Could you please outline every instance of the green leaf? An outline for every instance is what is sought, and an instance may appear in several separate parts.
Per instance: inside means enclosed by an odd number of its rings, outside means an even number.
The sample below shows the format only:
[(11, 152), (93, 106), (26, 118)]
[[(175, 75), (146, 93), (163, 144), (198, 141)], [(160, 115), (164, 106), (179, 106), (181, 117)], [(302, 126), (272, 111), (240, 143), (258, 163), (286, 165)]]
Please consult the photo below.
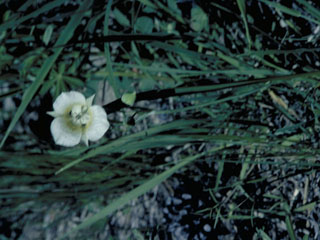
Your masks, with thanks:
[(122, 25), (128, 27), (130, 27), (130, 22), (126, 16), (120, 11), (116, 8), (113, 10), (113, 14), (114, 14), (117, 21)]
[(308, 12), (309, 14), (313, 16), (319, 20), (320, 20), (320, 10), (314, 7), (313, 6), (313, 5), (308, 2), (304, 0), (297, 0), (300, 4), (304, 5), (304, 6)]
[[(109, 78), (108, 81), (112, 87), (114, 91), (116, 98), (120, 98), (120, 84), (119, 84), (117, 79), (114, 77), (111, 56), (109, 44), (107, 41), (104, 45), (104, 50), (106, 58), (107, 66), (107, 70), (109, 74)], [(109, 34), (109, 21), (111, 10), (112, 2), (114, 1), (110, 0), (107, 5), (105, 13), (104, 24), (104, 29), (103, 33), (105, 37), (106, 36)]]
[(279, 3), (266, 0), (259, 0), (261, 1), (268, 5), (273, 7), (280, 11), (295, 17), (300, 17), (301, 15), (302, 14), (298, 11), (287, 7), (282, 5)]
[(136, 92), (131, 92), (133, 93), (126, 93), (122, 95), (121, 100), (124, 103), (130, 106), (133, 106), (135, 102), (136, 98)]
[(51, 25), (48, 25), (43, 36), (43, 42), (46, 44), (44, 45), (48, 45), (48, 43), (49, 43), (53, 32), (53, 28), (54, 26), (50, 24)]
[(139, 17), (136, 22), (135, 26), (137, 30), (143, 33), (152, 33), (153, 28), (154, 24), (153, 23), (153, 19), (150, 18), (145, 16), (141, 16), (143, 17)]
[(237, 0), (238, 6), (240, 10), (241, 14), (245, 27), (247, 40), (248, 42), (248, 47), (250, 50), (252, 43), (249, 30), (247, 21), (246, 12), (246, 1), (244, 0)]
[(293, 228), (292, 223), (290, 218), (291, 217), (287, 215), (285, 219), (285, 221), (287, 228), (288, 233), (291, 240), (296, 240), (295, 234)]
[(157, 8), (156, 5), (149, 0), (140, 0), (138, 1), (145, 5), (153, 8)]
[(214, 189), (215, 191), (218, 190), (218, 189), (222, 175), (224, 169), (224, 165), (225, 161), (224, 163), (225, 158), (225, 154), (223, 154), (223, 160), (218, 162), (218, 172), (216, 176), (216, 180)]
[(307, 234), (305, 234), (303, 238), (303, 240), (309, 240), (309, 235)]
[[(259, 0), (261, 1), (268, 5), (273, 7), (279, 11), (295, 17), (300, 17), (305, 19), (311, 22), (315, 23), (319, 25), (320, 24), (320, 20), (316, 20), (306, 15), (304, 15), (300, 12), (294, 9), (289, 8), (279, 3), (266, 0)], [(315, 15), (317, 18), (319, 15), (319, 11), (312, 11), (315, 9), (311, 8), (305, 4), (304, 4), (308, 9), (310, 14), (313, 15)], [(287, 20), (287, 24), (294, 29), (295, 29), (295, 26), (293, 26), (291, 21)], [(301, 3), (303, 2), (301, 1), (300, 1)], [(316, 16), (315, 14), (316, 12)]]
[(313, 202), (306, 204), (302, 206), (298, 207), (293, 210), (296, 212), (311, 211), (315, 208), (315, 207), (317, 203), (318, 202)]
[(258, 232), (259, 235), (261, 236), (262, 240), (271, 240), (271, 238), (261, 229), (259, 229)]
[(193, 7), (191, 11), (191, 25), (192, 29), (198, 32), (200, 32), (203, 30), (208, 28), (209, 24), (209, 22), (207, 14), (198, 6), (194, 7)]
[(167, 1), (169, 9), (173, 9), (172, 10), (179, 13), (180, 14), (181, 14), (181, 10), (178, 8), (177, 1), (175, 0), (169, 0)]

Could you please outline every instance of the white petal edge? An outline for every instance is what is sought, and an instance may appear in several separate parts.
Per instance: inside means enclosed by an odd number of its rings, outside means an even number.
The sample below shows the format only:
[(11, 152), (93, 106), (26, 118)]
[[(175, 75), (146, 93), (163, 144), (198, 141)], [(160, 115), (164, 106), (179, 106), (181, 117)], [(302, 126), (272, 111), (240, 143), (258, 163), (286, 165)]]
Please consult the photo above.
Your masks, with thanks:
[(95, 105), (90, 108), (90, 109), (92, 112), (92, 118), (93, 118), (92, 122), (88, 128), (86, 132), (87, 138), (91, 141), (96, 141), (100, 139), (105, 133), (108, 129), (110, 125), (108, 121), (106, 112), (105, 111), (101, 106)]
[(82, 133), (81, 140), (87, 147), (89, 146), (88, 139), (87, 135), (84, 133), (83, 135)]
[(62, 92), (57, 98), (53, 104), (53, 106), (54, 112), (60, 115), (64, 114), (67, 108), (75, 104), (82, 104), (82, 105), (86, 104), (86, 100), (84, 96), (84, 95), (79, 92), (73, 91), (69, 91), (71, 92)]
[(90, 107), (92, 106), (93, 100), (95, 96), (95, 94), (90, 97), (86, 99), (87, 106)]
[(60, 115), (54, 111), (51, 111), (47, 112), (47, 114), (55, 118), (55, 117), (59, 117)]
[(80, 142), (82, 133), (81, 131), (74, 131), (67, 126), (65, 122), (65, 118), (59, 117), (53, 120), (50, 127), (51, 133), (56, 144), (62, 146), (71, 147), (76, 145)]

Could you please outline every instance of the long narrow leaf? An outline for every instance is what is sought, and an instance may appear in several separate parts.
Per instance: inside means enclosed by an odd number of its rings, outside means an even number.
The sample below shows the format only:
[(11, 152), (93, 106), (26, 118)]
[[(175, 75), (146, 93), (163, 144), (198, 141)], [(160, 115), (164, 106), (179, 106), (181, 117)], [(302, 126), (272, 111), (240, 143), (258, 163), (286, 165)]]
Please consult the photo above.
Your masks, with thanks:
[[(111, 55), (110, 53), (109, 44), (107, 41), (104, 45), (104, 49), (106, 58), (107, 66), (107, 70), (109, 74), (109, 82), (113, 89), (116, 97), (119, 98), (120, 96), (119, 85), (117, 81), (114, 77), (112, 65)], [(108, 29), (110, 13), (111, 12), (112, 0), (109, 0), (107, 5), (105, 13), (104, 26), (104, 36), (107, 36), (108, 34)]]
[(246, 12), (246, 1), (244, 0), (237, 0), (238, 6), (240, 10), (241, 14), (245, 27), (247, 40), (248, 42), (248, 47), (250, 50), (252, 43), (251, 39), (248, 25), (247, 21)]

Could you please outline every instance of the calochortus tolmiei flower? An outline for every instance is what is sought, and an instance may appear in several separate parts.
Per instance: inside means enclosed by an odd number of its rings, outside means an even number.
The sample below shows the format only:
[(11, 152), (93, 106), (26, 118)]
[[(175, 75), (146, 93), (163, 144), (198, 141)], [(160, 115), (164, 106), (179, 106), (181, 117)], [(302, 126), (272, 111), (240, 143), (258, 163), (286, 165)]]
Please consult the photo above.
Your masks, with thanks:
[(105, 110), (100, 106), (96, 105), (92, 105), (94, 95), (87, 99), (79, 92), (72, 91), (68, 92), (64, 92), (59, 95), (53, 104), (54, 111), (46, 112), (54, 118), (51, 124), (50, 130), (56, 144), (69, 147), (77, 145), (81, 141), (88, 145), (88, 141), (97, 141), (102, 137), (109, 128), (109, 124)]

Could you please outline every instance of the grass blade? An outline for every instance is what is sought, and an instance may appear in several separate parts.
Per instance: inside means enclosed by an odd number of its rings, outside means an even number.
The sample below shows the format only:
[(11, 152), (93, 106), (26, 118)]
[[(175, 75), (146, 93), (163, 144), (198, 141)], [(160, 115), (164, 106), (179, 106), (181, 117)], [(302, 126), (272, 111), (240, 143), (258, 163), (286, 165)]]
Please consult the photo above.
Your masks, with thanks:
[[(104, 45), (104, 49), (106, 58), (107, 66), (107, 70), (109, 74), (109, 82), (113, 89), (115, 94), (116, 98), (120, 98), (119, 85), (117, 81), (114, 76), (113, 72), (111, 56), (108, 42), (107, 41)], [(107, 5), (105, 13), (104, 26), (104, 36), (107, 36), (109, 31), (108, 30), (109, 21), (112, 3), (112, 0), (109, 0)]]
[(252, 42), (251, 39), (249, 30), (246, 16), (246, 7), (245, 2), (247, 1), (243, 0), (237, 0), (237, 3), (240, 10), (241, 14), (245, 27), (247, 40), (248, 42), (248, 48), (251, 49)]
[(290, 216), (287, 215), (285, 219), (286, 224), (288, 233), (291, 240), (296, 240), (295, 234), (293, 228), (292, 223), (290, 217)]

